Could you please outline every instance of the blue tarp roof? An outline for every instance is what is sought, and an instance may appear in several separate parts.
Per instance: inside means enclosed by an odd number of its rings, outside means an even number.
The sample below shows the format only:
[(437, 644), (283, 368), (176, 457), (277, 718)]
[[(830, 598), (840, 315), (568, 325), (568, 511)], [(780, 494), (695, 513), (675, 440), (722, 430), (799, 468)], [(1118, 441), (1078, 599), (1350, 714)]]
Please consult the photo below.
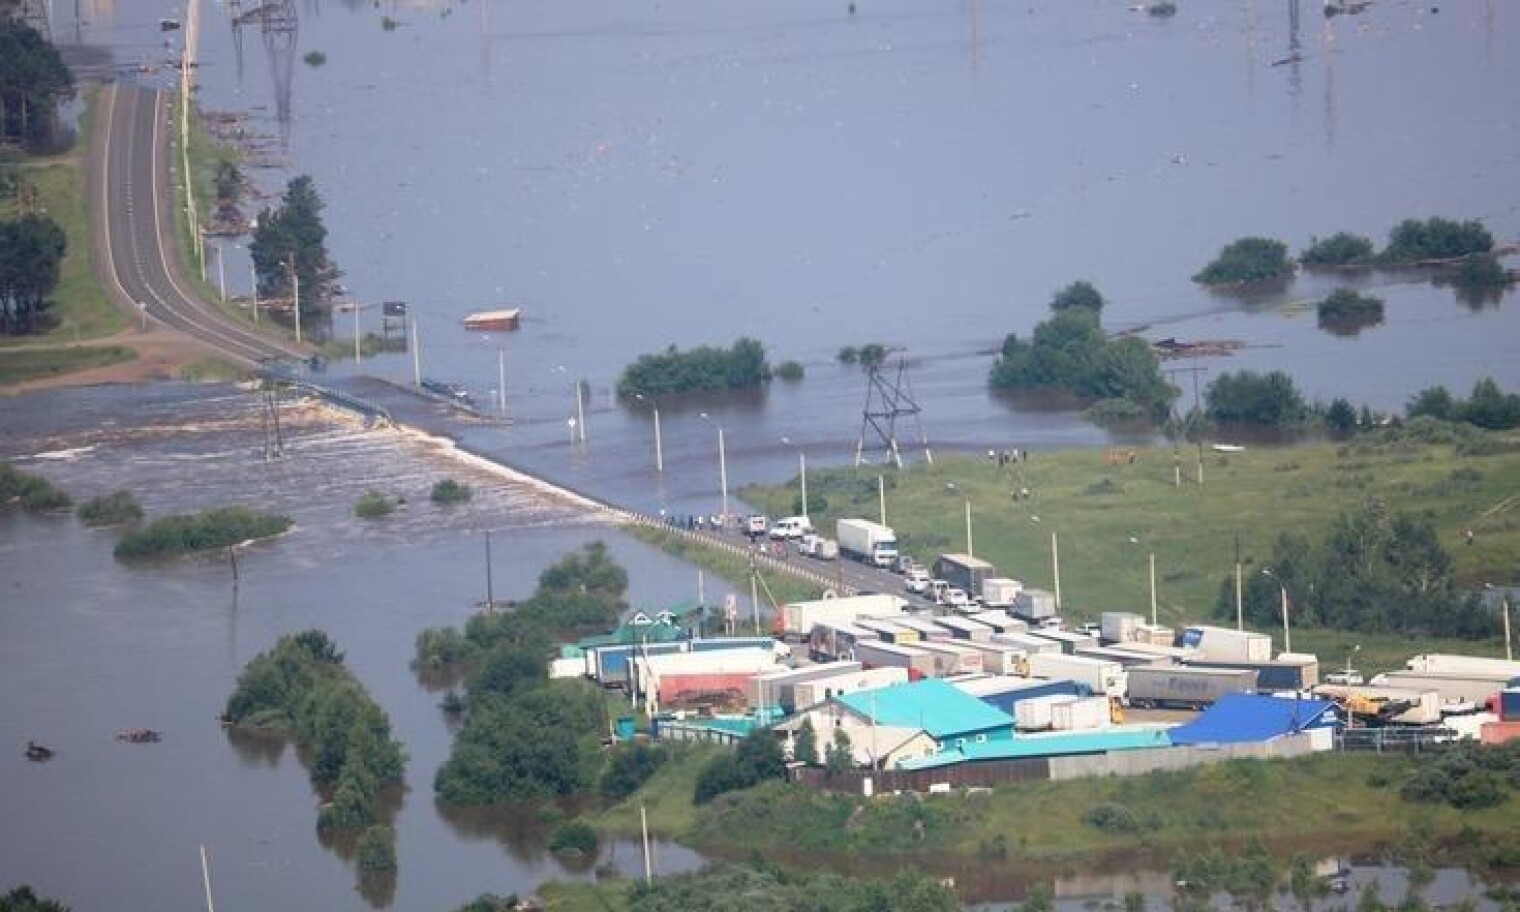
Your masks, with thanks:
[(881, 725), (921, 729), (937, 740), (964, 734), (1013, 727), (1014, 718), (940, 679), (928, 679), (871, 690), (858, 691), (836, 697), (841, 704)]
[(1016, 735), (1012, 740), (971, 743), (927, 757), (913, 758), (900, 762), (896, 768), (907, 770), (931, 769), (966, 762), (1101, 753), (1122, 750), (1167, 747), (1171, 744), (1166, 727), (1117, 727), (1088, 731), (1025, 735)]
[(1316, 699), (1295, 699), (1249, 694), (1231, 693), (1223, 696), (1193, 721), (1170, 730), (1171, 741), (1178, 745), (1260, 742), (1322, 725), (1324, 716), (1334, 708), (1332, 702)]

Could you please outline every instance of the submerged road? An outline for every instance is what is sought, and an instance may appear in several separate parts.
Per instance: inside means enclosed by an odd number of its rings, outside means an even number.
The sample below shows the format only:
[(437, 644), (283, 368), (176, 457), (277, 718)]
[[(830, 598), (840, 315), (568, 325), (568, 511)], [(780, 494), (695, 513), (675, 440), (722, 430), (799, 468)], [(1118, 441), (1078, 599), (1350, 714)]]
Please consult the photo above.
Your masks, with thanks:
[(169, 167), (170, 147), (165, 128), (168, 109), (162, 91), (121, 83), (102, 87), (98, 108), (101, 126), (93, 151), (91, 204), (95, 209), (102, 278), (107, 291), (121, 306), (134, 308), (140, 316), (184, 333), (239, 364), (252, 365), (303, 357), (300, 349), (244, 326), (198, 297), (183, 274), (173, 245), (176, 221)]

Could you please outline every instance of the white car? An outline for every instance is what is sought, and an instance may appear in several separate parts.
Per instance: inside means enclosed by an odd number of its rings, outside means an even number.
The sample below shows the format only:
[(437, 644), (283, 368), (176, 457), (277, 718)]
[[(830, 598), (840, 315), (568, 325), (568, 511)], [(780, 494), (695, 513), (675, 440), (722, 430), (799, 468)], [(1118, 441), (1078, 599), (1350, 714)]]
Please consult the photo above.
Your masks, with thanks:
[(1351, 669), (1327, 674), (1325, 679), (1327, 684), (1346, 686), (1360, 686), (1365, 683), (1363, 675), (1355, 669)]
[(970, 599), (965, 591), (957, 587), (949, 587), (945, 590), (943, 603), (954, 609), (963, 609), (970, 605)]
[(905, 575), (904, 584), (907, 591), (921, 595), (929, 591), (930, 577), (926, 570), (915, 568), (908, 571)]
[(794, 516), (779, 519), (770, 527), (769, 538), (777, 540), (788, 540), (797, 539), (813, 533), (813, 528), (807, 516)]

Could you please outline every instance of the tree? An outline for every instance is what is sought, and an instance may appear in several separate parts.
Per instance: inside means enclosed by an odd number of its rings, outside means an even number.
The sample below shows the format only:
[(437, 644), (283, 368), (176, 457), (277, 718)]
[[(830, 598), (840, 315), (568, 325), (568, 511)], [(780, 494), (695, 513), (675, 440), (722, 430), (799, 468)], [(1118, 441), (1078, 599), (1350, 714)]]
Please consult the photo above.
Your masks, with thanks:
[(1327, 428), (1332, 434), (1341, 435), (1348, 434), (1356, 429), (1357, 417), (1354, 407), (1344, 397), (1336, 397), (1324, 413), (1324, 421)]
[(1223, 422), (1236, 422), (1276, 427), (1290, 426), (1303, 420), (1308, 415), (1308, 409), (1290, 377), (1281, 370), (1262, 375), (1251, 371), (1221, 374), (1209, 385), (1205, 393), (1206, 413), (1211, 420)]
[(1163, 415), (1177, 392), (1160, 375), (1159, 361), (1148, 345), (1136, 336), (1110, 340), (1099, 326), (1097, 311), (1082, 306), (1064, 309), (1036, 326), (1031, 341), (1025, 342), (1012, 333), (1005, 338), (1001, 353), (991, 369), (990, 382), (996, 388), (1012, 390), (1029, 389), (1052, 389), (1064, 391), (1088, 400), (1123, 399), (1133, 402), (1155, 417)]
[(1077, 280), (1056, 293), (1050, 304), (1051, 311), (1058, 312), (1074, 308), (1080, 308), (1100, 313), (1106, 303), (1105, 299), (1091, 283), (1085, 280)]
[(1321, 267), (1336, 267), (1366, 265), (1371, 263), (1375, 254), (1373, 242), (1366, 237), (1345, 232), (1339, 232), (1325, 239), (1313, 238), (1309, 247), (1300, 254), (1299, 261), (1306, 266)]
[(711, 346), (701, 346), (684, 352), (671, 345), (663, 353), (642, 355), (623, 370), (617, 385), (618, 395), (627, 399), (636, 396), (655, 396), (686, 392), (732, 390), (758, 386), (771, 378), (771, 370), (766, 360), (763, 344), (746, 336), (738, 340), (727, 350)]
[(1520, 426), (1520, 395), (1504, 395), (1492, 377), (1484, 377), (1476, 383), (1469, 398), (1460, 408), (1460, 414), (1463, 420), (1476, 426), (1492, 430), (1504, 430)]
[(33, 332), (42, 325), (41, 318), (49, 305), (48, 298), (56, 288), (61, 275), (61, 265), (67, 249), (67, 238), (62, 228), (47, 215), (28, 214), (14, 220), (0, 221), (0, 333), (10, 335)]
[(330, 261), (325, 244), (327, 232), (320, 215), (324, 205), (310, 176), (302, 175), (291, 179), (278, 206), (272, 210), (267, 208), (260, 214), (250, 247), (260, 292), (265, 297), (288, 296), (293, 294), (292, 272), (299, 281), (301, 307), (320, 311), (326, 307), (334, 285), (342, 273)]
[(1406, 416), (1411, 419), (1422, 416), (1426, 416), (1444, 421), (1454, 420), (1457, 416), (1457, 407), (1451, 394), (1443, 385), (1421, 390), (1406, 407)]
[(0, 896), (0, 912), (69, 912), (69, 908), (58, 901), (38, 897), (30, 886), (22, 885)]
[(849, 735), (841, 728), (836, 728), (831, 742), (825, 752), (825, 766), (827, 774), (834, 775), (848, 771), (854, 767), (853, 751)]
[(1316, 305), (1319, 326), (1338, 335), (1354, 335), (1364, 328), (1382, 323), (1384, 316), (1384, 302), (1380, 298), (1360, 294), (1350, 289), (1341, 288), (1334, 291)]
[(1490, 252), (1495, 244), (1491, 233), (1477, 220), (1461, 222), (1433, 216), (1425, 221), (1410, 218), (1403, 221), (1390, 232), (1389, 242), (1377, 259), (1388, 264), (1413, 263), (1432, 260), (1448, 260)]
[(785, 780), (786, 766), (779, 744), (769, 731), (756, 729), (740, 741), (733, 756), (715, 756), (702, 770), (695, 785), (694, 800), (696, 804), (705, 804), (723, 793), (745, 789), (769, 780)]
[(1299, 904), (1303, 912), (1312, 912), (1314, 902), (1329, 895), (1330, 885), (1325, 878), (1318, 875), (1315, 871), (1312, 863), (1308, 857), (1300, 853), (1294, 855), (1290, 862), (1289, 873), (1289, 886), (1290, 892)]
[(794, 760), (814, 766), (818, 761), (817, 736), (810, 716), (805, 718), (796, 735), (794, 750)]
[(1280, 241), (1259, 237), (1245, 237), (1226, 245), (1216, 259), (1193, 277), (1193, 281), (1202, 284), (1228, 284), (1261, 281), (1285, 276), (1293, 272), (1293, 265), (1287, 254), (1287, 246)]
[(74, 76), (63, 62), (56, 48), (28, 24), (15, 17), (0, 15), (0, 140), (16, 140), (34, 148), (44, 144), (54, 133), (57, 123), (56, 110), (59, 102), (73, 97), (75, 92)]

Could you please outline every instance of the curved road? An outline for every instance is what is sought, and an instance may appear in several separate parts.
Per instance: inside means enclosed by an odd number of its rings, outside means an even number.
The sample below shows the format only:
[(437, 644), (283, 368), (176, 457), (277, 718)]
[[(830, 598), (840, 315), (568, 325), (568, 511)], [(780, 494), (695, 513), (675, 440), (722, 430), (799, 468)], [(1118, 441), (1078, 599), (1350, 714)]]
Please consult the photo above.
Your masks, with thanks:
[(95, 204), (107, 291), (123, 305), (145, 312), (149, 319), (189, 335), (237, 362), (252, 365), (304, 357), (298, 348), (259, 333), (218, 312), (214, 306), (198, 298), (182, 274), (170, 247), (175, 229), (172, 189), (168, 176), (169, 145), (164, 128), (168, 110), (161, 91), (119, 83), (102, 89), (99, 108), (103, 128), (95, 158)]

